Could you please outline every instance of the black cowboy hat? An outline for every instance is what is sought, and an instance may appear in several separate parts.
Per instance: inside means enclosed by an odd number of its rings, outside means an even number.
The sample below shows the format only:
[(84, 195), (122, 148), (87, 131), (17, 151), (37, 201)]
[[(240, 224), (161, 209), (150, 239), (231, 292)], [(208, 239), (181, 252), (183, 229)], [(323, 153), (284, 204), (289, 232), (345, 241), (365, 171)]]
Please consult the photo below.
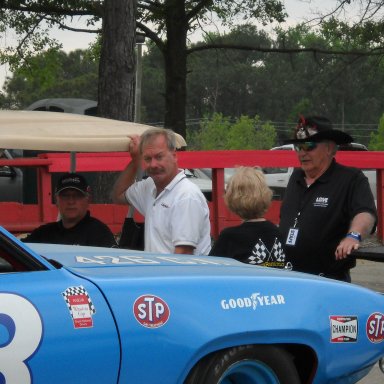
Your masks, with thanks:
[(353, 138), (348, 134), (344, 132), (339, 130), (333, 129), (332, 124), (329, 119), (319, 116), (311, 116), (307, 117), (301, 116), (295, 129), (294, 135), (294, 139), (285, 140), (283, 144), (292, 144), (311, 141), (315, 142), (319, 142), (325, 140), (329, 140), (335, 142), (337, 145), (350, 143), (353, 142)]

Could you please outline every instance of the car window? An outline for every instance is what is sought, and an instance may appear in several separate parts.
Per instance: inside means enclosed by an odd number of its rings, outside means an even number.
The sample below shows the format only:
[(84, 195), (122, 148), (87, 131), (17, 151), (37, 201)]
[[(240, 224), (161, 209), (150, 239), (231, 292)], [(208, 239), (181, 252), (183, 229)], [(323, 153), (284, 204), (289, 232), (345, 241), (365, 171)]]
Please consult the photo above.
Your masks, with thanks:
[(10, 238), (5, 235), (6, 234), (0, 232), (0, 273), (20, 272), (31, 271), (46, 270), (47, 268), (42, 264), (31, 256), (29, 253), (16, 243), (12, 242)]

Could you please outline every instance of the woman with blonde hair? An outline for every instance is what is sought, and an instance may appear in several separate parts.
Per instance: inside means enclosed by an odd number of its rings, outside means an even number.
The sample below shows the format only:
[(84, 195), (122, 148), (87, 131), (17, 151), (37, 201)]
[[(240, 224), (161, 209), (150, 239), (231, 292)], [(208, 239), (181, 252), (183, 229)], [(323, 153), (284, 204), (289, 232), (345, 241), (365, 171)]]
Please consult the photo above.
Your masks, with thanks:
[(267, 186), (263, 172), (252, 167), (239, 167), (229, 181), (226, 190), (224, 201), (230, 210), (245, 221), (238, 226), (225, 228), (220, 234), (210, 253), (211, 256), (219, 256), (230, 257), (245, 263), (262, 266), (281, 268), (285, 268), (285, 254), (281, 235), (277, 226), (270, 221), (266, 220), (264, 216), (270, 206), (272, 198), (272, 190)]

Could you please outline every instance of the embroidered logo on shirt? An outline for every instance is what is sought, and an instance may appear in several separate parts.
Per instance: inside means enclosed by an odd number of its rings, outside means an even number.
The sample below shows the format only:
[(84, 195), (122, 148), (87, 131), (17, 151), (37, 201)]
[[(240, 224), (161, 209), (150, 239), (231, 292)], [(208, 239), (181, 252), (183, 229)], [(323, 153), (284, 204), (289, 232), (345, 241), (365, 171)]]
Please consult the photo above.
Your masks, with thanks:
[(327, 207), (328, 205), (328, 197), (317, 197), (314, 203), (314, 206), (317, 207)]
[(166, 208), (170, 208), (168, 205), (163, 202), (162, 201), (161, 206), (162, 206)]
[(284, 268), (285, 264), (285, 254), (281, 243), (276, 237), (274, 243), (270, 250), (269, 250), (261, 239), (256, 243), (252, 251), (252, 255), (248, 257), (248, 263), (250, 264), (268, 267)]

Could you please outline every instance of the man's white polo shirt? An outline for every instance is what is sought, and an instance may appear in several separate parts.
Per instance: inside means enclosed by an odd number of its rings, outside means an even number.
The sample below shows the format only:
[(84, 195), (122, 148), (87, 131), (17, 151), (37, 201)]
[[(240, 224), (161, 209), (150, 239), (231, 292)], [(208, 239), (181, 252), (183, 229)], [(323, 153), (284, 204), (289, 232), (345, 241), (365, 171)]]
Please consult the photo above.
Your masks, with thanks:
[(125, 193), (127, 199), (145, 218), (145, 251), (163, 253), (174, 253), (175, 246), (182, 245), (191, 246), (195, 248), (194, 255), (206, 255), (210, 252), (211, 245), (209, 211), (208, 205), (206, 199), (198, 187), (186, 178), (183, 169), (176, 176), (156, 198), (156, 188), (152, 178), (148, 177), (147, 179), (134, 183)]

